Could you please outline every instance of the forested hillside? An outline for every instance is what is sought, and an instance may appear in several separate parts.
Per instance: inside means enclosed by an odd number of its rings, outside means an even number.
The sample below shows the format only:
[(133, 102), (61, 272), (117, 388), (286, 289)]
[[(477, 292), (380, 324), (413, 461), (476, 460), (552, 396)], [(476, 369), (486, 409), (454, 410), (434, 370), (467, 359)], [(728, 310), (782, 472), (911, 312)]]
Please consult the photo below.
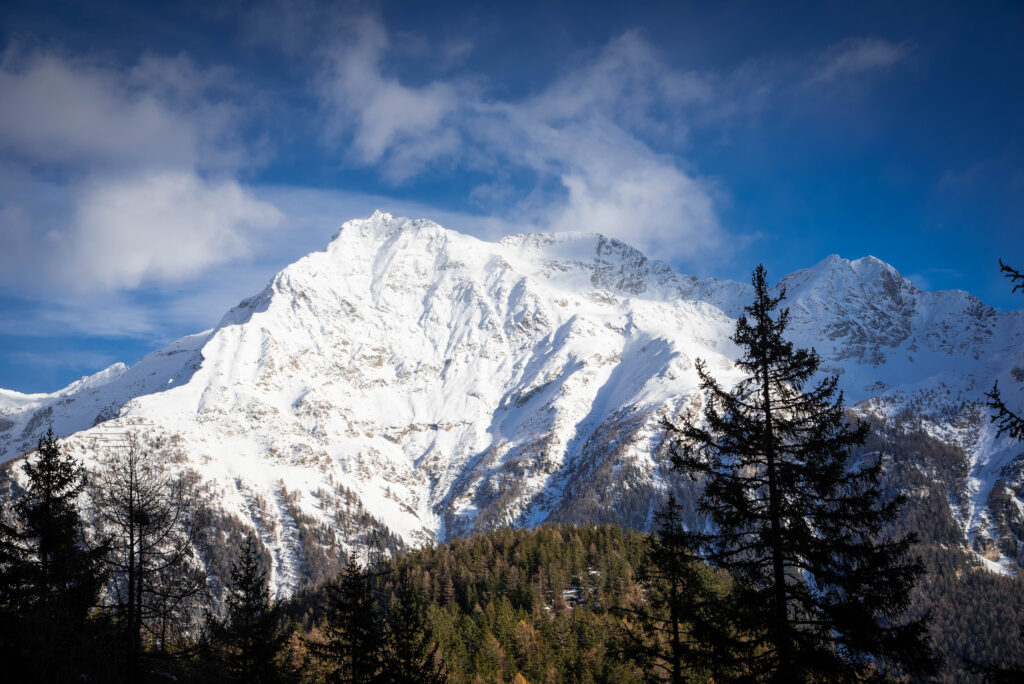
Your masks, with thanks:
[[(623, 660), (620, 609), (643, 598), (642, 571), (646, 536), (612, 527), (543, 526), (534, 530), (506, 529), (400, 555), (388, 564), (382, 584), (392, 587), (408, 576), (424, 596), (429, 627), (438, 643), (438, 655), (451, 682), (512, 681), (518, 673), (530, 681), (641, 681), (641, 669)], [(319, 588), (287, 603), (287, 609), (306, 630), (317, 631), (323, 619), (324, 590)]]
[[(396, 556), (383, 583), (394, 587), (399, 577), (410, 576), (425, 594), (429, 627), (437, 639), (439, 658), (451, 682), (515, 682), (518, 674), (530, 682), (618, 682), (667, 680), (668, 672), (635, 647), (637, 609), (664, 618), (664, 606), (650, 605), (651, 588), (648, 536), (610, 526), (551, 525), (531, 530), (502, 530)], [(938, 682), (981, 681), (965, 669), (963, 657), (980, 662), (1021, 662), (1024, 658), (1024, 644), (1015, 638), (1018, 625), (1024, 623), (1024, 587), (1020, 581), (985, 571), (958, 552), (927, 541), (914, 550), (923, 555), (928, 571), (916, 595), (913, 614), (932, 613), (932, 638), (947, 658)], [(285, 608), (307, 634), (319, 632), (324, 616), (325, 591), (321, 588), (291, 600)], [(708, 571), (708, 582), (721, 587), (725, 582)]]
[[(237, 577), (244, 565), (245, 534), (239, 529), (221, 536), (220, 554), (234, 571), (212, 577), (205, 622), (200, 613), (166, 626), (164, 642), (153, 628), (142, 631), (140, 680), (163, 681), (171, 674), (179, 681), (324, 681), (339, 673), (347, 661), (344, 649), (324, 648), (332, 641), (343, 645), (353, 632), (344, 627), (345, 612), (370, 633), (361, 652), (384, 679), (365, 678), (358, 681), (541, 682), (620, 682), (669, 681), (666, 641), (666, 584), (652, 554), (652, 536), (607, 525), (545, 525), (531, 530), (506, 528), (445, 544), (387, 556), (334, 559), (344, 569), (338, 576), (279, 605), (266, 596), (267, 551), (260, 541), (252, 541), (251, 578)], [(1017, 626), (1024, 622), (1024, 588), (1019, 580), (988, 572), (942, 541), (945, 525), (930, 506), (932, 495), (911, 496), (901, 524), (920, 528), (923, 536), (913, 552), (923, 556), (928, 571), (915, 593), (912, 615), (931, 613), (931, 635), (947, 659), (938, 681), (981, 681), (965, 670), (963, 657), (986, 663), (1022, 662), (1024, 646), (1016, 637)], [(77, 666), (105, 681), (128, 681), (123, 619), (116, 603), (100, 605), (80, 624), (66, 627), (75, 632)], [(27, 643), (11, 630), (35, 624), (32, 616), (18, 617), (18, 592), (5, 595), (1, 638), (10, 657), (33, 657), (33, 649), (49, 650), (48, 638), (64, 644), (66, 637), (56, 633), (35, 634)], [(264, 665), (274, 674), (271, 679), (250, 678), (234, 668), (246, 640), (267, 651)], [(232, 598), (248, 580), (250, 595), (265, 597), (251, 616), (232, 614)], [(729, 580), (705, 568), (697, 572), (707, 590), (723, 592)], [(926, 436), (889, 434), (892, 443), (929, 448)], [(247, 634), (246, 624), (263, 624), (263, 633)], [(393, 671), (404, 646), (404, 670)]]
[(911, 612), (916, 615), (931, 614), (931, 629), (936, 645), (946, 656), (943, 681), (961, 681), (964, 659), (987, 663), (1024, 663), (1024, 641), (1017, 636), (1019, 626), (1024, 624), (1024, 583), (1021, 579), (989, 571), (976, 557), (957, 545), (962, 533), (947, 502), (950, 493), (962, 487), (967, 474), (963, 453), (938, 440), (916, 425), (909, 414), (903, 417), (902, 426), (885, 425), (873, 420), (863, 454), (881, 455), (890, 492), (902, 491), (908, 496), (903, 511), (890, 530), (895, 533), (914, 532), (919, 540), (913, 551), (924, 559), (926, 572), (915, 592)]

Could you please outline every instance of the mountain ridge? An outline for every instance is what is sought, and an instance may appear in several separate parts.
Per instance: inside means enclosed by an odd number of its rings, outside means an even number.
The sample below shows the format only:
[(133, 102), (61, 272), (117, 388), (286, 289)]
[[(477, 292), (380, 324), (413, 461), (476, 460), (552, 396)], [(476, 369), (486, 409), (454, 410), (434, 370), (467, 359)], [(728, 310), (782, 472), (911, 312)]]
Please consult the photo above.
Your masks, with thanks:
[[(367, 219), (348, 221), (326, 246), (285, 268), (260, 292), (229, 310), (214, 329), (182, 338), (127, 367), (114, 365), (50, 395), (25, 395), (0, 390), (0, 453), (5, 460), (29, 450), (49, 423), (85, 458), (102, 446), (102, 433), (141, 429), (161, 444), (174, 435), (182, 468), (194, 468), (226, 513), (256, 528), (275, 556), (272, 581), (284, 592), (301, 584), (295, 529), (307, 517), (336, 531), (344, 549), (357, 550), (366, 540), (341, 528), (340, 486), (373, 518), (372, 524), (413, 546), (496, 526), (604, 517), (642, 527), (672, 478), (659, 448), (658, 419), (697, 399), (693, 359), (701, 357), (724, 383), (739, 380), (729, 337), (751, 287), (742, 283), (682, 275), (622, 242), (587, 233), (516, 235), (491, 244), (423, 220), (407, 220), (378, 212)], [(1023, 365), (1024, 311), (999, 313), (962, 291), (924, 292), (874, 256), (849, 262), (834, 255), (779, 280), (788, 289), (794, 342), (816, 347), (858, 410), (891, 421), (910, 405), (937, 435), (961, 449), (975, 479), (971, 511), (956, 514), (964, 527), (964, 542), (1005, 570), (1020, 562), (1000, 540), (988, 500), (1015, 457), (1009, 442), (986, 441), (981, 396), (996, 378), (1017, 399), (1014, 371)]]

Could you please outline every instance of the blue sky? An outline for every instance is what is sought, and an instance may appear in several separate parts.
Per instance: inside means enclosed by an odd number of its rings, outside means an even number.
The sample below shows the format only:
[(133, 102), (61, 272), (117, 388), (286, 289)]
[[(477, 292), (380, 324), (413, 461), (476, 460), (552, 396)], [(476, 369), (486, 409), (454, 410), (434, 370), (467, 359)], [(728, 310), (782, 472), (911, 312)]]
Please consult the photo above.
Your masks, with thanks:
[(588, 229), (623, 239), (684, 272), (744, 280), (760, 261), (775, 278), (836, 253), (851, 259), (870, 254), (889, 262), (924, 289), (964, 288), (1002, 310), (1023, 306), (998, 275), (997, 258), (1024, 265), (1024, 9), (1017, 3), (606, 3), (323, 3), (293, 2), (231, 3), (4, 3), (0, 18), (0, 388), (49, 392), (118, 360), (130, 363), (176, 337), (214, 326), (224, 312), (293, 260), (325, 245), (342, 221), (379, 209), (435, 219), (448, 227), (488, 238), (526, 230)]

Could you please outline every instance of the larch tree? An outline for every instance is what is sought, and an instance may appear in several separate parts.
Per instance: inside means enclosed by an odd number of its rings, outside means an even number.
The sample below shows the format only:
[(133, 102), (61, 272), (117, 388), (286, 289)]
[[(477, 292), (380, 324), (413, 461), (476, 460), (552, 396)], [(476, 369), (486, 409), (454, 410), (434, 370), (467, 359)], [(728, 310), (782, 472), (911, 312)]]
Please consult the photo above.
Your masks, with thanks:
[(140, 676), (142, 658), (147, 651), (159, 656), (168, 656), (171, 644), (197, 625), (202, 605), (206, 602), (206, 571), (196, 553), (196, 544), (205, 521), (198, 508), (196, 492), (184, 475), (174, 474), (161, 463), (159, 455), (135, 433), (129, 433), (123, 445), (109, 449), (101, 456), (92, 493), (95, 525), (111, 542), (104, 560), (111, 578), (107, 588), (108, 606), (117, 617), (123, 634), (128, 678)]
[(913, 537), (885, 538), (884, 527), (898, 515), (900, 497), (885, 500), (880, 485), (881, 461), (857, 464), (850, 449), (865, 442), (867, 426), (847, 422), (836, 376), (818, 378), (821, 360), (814, 350), (796, 348), (783, 337), (790, 319), (788, 309), (778, 308), (786, 293), (770, 294), (763, 265), (753, 272), (754, 300), (739, 318), (732, 339), (743, 352), (736, 364), (747, 376), (730, 390), (721, 386), (700, 360), (696, 363), (704, 398), (703, 415), (689, 414), (678, 425), (665, 420), (674, 468), (704, 482), (698, 509), (710, 523), (706, 531), (693, 533), (694, 552), (713, 567), (728, 571), (733, 579), (733, 615), (728, 616), (748, 645), (733, 656), (754, 681), (792, 682), (881, 680), (891, 671), (913, 676), (932, 674), (938, 663), (923, 619), (902, 621), (914, 585), (924, 570), (921, 562), (908, 556)]

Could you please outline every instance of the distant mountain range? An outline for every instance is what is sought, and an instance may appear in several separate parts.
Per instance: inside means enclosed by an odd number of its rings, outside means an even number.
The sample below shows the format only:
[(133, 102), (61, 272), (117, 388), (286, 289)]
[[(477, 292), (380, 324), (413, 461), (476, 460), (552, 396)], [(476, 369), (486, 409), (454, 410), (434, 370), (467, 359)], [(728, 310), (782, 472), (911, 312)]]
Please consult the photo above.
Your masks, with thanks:
[[(281, 594), (320, 578), (316, 557), (363, 548), (377, 531), (398, 544), (419, 545), (502, 525), (531, 526), (544, 522), (612, 521), (644, 529), (669, 487), (687, 487), (669, 472), (657, 422), (698, 400), (694, 359), (705, 359), (711, 372), (726, 384), (740, 379), (730, 334), (752, 291), (748, 284), (682, 275), (619, 241), (588, 233), (516, 235), (491, 244), (420, 220), (380, 214), (347, 222), (324, 251), (311, 254), (282, 270), (262, 292), (231, 309), (215, 329), (180, 339), (129, 367), (120, 363), (51, 394), (27, 395), (0, 389), (0, 459), (9, 460), (29, 451), (50, 424), (86, 462), (133, 429), (173, 467), (195, 471), (208, 500), (223, 518), (256, 528), (274, 557), (272, 582)], [(982, 396), (998, 378), (1010, 405), (1024, 405), (1024, 311), (1000, 313), (963, 291), (923, 292), (878, 258), (830, 258), (782, 278), (792, 315), (791, 340), (821, 352), (827, 372), (840, 374), (847, 402), (883, 429), (919, 431), (949, 449), (941, 465), (922, 452), (918, 470), (942, 481), (942, 493), (962, 544), (993, 570), (1007, 571), (1024, 561), (1024, 447), (1007, 439), (996, 440)]]

